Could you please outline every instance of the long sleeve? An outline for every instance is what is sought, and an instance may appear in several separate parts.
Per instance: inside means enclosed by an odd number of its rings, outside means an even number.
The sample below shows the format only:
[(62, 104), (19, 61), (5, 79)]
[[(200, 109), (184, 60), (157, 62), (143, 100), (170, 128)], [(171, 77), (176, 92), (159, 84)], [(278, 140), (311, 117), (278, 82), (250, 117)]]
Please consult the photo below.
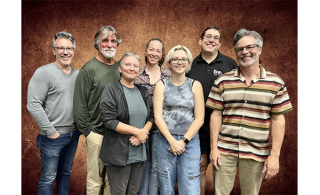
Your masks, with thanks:
[[(113, 131), (116, 131), (116, 129), (120, 121), (116, 119), (118, 115), (119, 117), (117, 101), (114, 100), (116, 100), (116, 96), (120, 96), (124, 94), (115, 94), (115, 91), (113, 91), (111, 86), (114, 84), (107, 84), (102, 94), (100, 104), (100, 108), (101, 118), (105, 127), (105, 128), (109, 129)], [(120, 98), (120, 102), (121, 100), (124, 105), (124, 103), (122, 100), (122, 98)]]
[(73, 111), (74, 119), (79, 130), (84, 136), (88, 136), (92, 129), (91, 128), (90, 118), (88, 104), (89, 99), (91, 90), (91, 82), (92, 82), (87, 72), (83, 69), (81, 69), (76, 79), (73, 100)]
[(47, 72), (43, 69), (38, 68), (35, 72), (30, 81), (28, 87), (27, 104), (27, 108), (34, 120), (35, 120), (39, 127), (46, 135), (50, 136), (57, 132), (56, 131), (56, 130), (50, 121), (47, 114), (44, 109), (46, 105), (46, 99), (49, 89), (50, 85), (49, 78)]

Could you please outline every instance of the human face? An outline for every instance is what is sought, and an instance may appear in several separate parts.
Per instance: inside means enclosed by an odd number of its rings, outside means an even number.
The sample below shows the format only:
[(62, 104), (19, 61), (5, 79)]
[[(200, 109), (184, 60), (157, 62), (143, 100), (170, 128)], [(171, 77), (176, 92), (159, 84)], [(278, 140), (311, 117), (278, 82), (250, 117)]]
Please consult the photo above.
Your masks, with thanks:
[(241, 66), (246, 67), (248, 67), (254, 65), (259, 65), (259, 55), (261, 54), (262, 48), (257, 46), (255, 46), (255, 38), (252, 36), (245, 36), (239, 40), (236, 46), (236, 48), (243, 47), (245, 47), (249, 45), (254, 45), (254, 48), (250, 51), (244, 48), (242, 51), (237, 51), (237, 49), (235, 49), (236, 51), (236, 55)]
[(67, 51), (67, 49), (64, 49), (64, 51), (60, 53), (58, 48), (73, 48), (73, 44), (72, 44), (71, 40), (64, 38), (57, 38), (55, 42), (55, 48), (53, 48), (53, 54), (55, 55), (56, 59), (55, 63), (61, 66), (70, 66), (72, 59), (74, 55), (74, 50)]
[(199, 45), (201, 46), (201, 51), (205, 53), (211, 54), (213, 55), (217, 53), (221, 45), (220, 40), (219, 42), (220, 36), (220, 32), (214, 29), (210, 29), (206, 31), (204, 36), (202, 40), (201, 38), (199, 41)]
[(121, 77), (127, 81), (131, 82), (135, 80), (139, 74), (139, 70), (140, 68), (138, 59), (134, 56), (126, 56), (128, 57), (124, 58), (121, 66), (119, 66), (119, 72), (121, 73)]
[(145, 54), (147, 57), (147, 63), (151, 65), (158, 65), (159, 60), (160, 60), (163, 55), (162, 50), (162, 45), (159, 41), (155, 40), (154, 40), (150, 42), (148, 47), (146, 51), (145, 50)]
[(112, 32), (108, 33), (105, 31), (101, 33), (99, 40), (99, 50), (103, 55), (106, 59), (111, 59), (115, 56), (117, 48), (117, 41), (116, 37)]
[[(182, 73), (185, 74), (189, 68), (191, 64), (190, 63), (188, 59), (187, 54), (184, 50), (178, 50), (174, 51), (174, 54), (170, 61), (169, 66), (171, 69), (172, 73), (176, 73), (178, 74)], [(174, 64), (173, 59), (179, 59), (177, 63), (175, 63)], [(187, 59), (187, 62), (185, 63), (183, 63), (182, 59)]]

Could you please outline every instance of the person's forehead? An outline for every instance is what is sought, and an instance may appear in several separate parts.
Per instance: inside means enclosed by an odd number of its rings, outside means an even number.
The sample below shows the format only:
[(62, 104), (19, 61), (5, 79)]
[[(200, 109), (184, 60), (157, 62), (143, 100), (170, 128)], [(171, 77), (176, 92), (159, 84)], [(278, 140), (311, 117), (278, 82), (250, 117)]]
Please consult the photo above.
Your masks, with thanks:
[(250, 36), (245, 36), (238, 40), (237, 45), (238, 47), (242, 47), (247, 46), (245, 45), (255, 44), (255, 38), (253, 36), (249, 35)]
[(116, 37), (114, 33), (110, 31), (105, 30), (101, 32), (100, 38), (103, 39), (107, 39), (105, 38), (112, 39), (116, 39)]
[(126, 62), (139, 63), (139, 61), (136, 56), (134, 56), (130, 55), (130, 56), (125, 57), (123, 61)]
[(206, 31), (205, 34), (206, 35), (211, 34), (212, 35), (216, 35), (220, 36), (220, 34), (218, 30), (212, 29), (210, 29)]
[(63, 44), (72, 45), (72, 41), (70, 39), (64, 38), (57, 38), (55, 42), (55, 45), (59, 44)]

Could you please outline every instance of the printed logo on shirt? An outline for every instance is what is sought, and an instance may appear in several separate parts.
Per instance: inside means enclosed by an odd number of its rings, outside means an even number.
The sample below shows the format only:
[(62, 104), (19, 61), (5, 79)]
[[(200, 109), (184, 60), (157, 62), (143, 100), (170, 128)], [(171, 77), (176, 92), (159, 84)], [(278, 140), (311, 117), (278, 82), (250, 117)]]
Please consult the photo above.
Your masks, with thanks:
[(213, 71), (213, 75), (218, 76), (223, 74), (222, 71), (214, 70)]

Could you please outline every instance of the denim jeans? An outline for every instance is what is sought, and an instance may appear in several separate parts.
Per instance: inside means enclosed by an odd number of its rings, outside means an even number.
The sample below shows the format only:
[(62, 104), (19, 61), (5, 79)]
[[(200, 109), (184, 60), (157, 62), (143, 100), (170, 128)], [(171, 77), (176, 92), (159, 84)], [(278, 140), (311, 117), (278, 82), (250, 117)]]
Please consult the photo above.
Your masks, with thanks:
[(57, 194), (61, 195), (65, 195), (69, 194), (69, 190), (70, 176), (75, 155), (79, 139), (80, 133), (77, 129), (76, 131), (66, 134), (61, 134), (57, 139), (51, 139), (44, 135), (38, 134), (36, 141), (37, 147), (39, 148), (41, 157), (41, 171), (40, 180), (38, 186), (38, 195), (53, 195), (53, 183), (56, 178)]
[[(200, 163), (201, 159), (200, 150), (200, 143), (198, 133), (185, 147), (185, 152), (180, 155), (176, 156), (168, 150), (170, 146), (168, 142), (163, 135), (159, 132), (157, 135), (157, 139), (155, 144), (155, 148), (157, 157), (157, 168), (159, 180), (160, 195), (175, 195), (175, 190), (176, 182), (178, 182), (178, 195), (200, 195)], [(184, 136), (180, 135), (172, 135), (177, 140), (179, 140)]]
[(148, 148), (147, 161), (144, 162), (144, 165), (142, 174), (141, 183), (140, 181), (139, 195), (157, 195), (158, 193), (159, 182), (158, 181), (158, 174), (156, 168), (157, 166), (155, 150), (154, 148), (158, 130), (158, 128), (154, 125), (151, 130), (147, 141), (148, 143)]

